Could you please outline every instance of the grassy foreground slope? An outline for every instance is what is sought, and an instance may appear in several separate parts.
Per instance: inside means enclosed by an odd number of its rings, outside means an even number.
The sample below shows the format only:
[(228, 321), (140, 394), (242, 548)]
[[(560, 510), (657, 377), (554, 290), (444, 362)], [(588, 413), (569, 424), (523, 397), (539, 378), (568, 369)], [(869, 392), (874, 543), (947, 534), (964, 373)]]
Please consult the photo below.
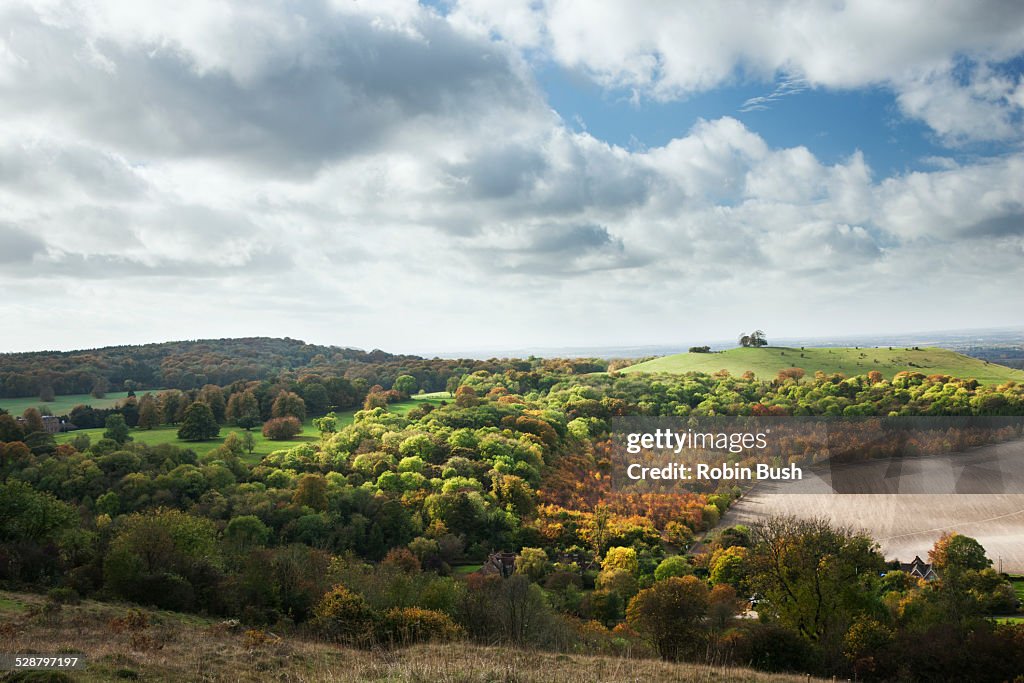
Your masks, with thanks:
[(395, 650), (364, 651), (340, 647), (326, 643), (227, 626), (217, 620), (157, 610), (137, 610), (143, 617), (128, 621), (129, 607), (87, 600), (78, 605), (48, 606), (45, 598), (33, 594), (0, 592), (0, 653), (81, 653), (89, 661), (85, 670), (72, 672), (65, 680), (86, 683), (116, 680), (229, 682), (244, 683), (270, 680), (304, 682), (348, 681), (470, 683), (500, 682), (511, 683), (623, 683), (641, 681), (646, 683), (714, 681), (718, 683), (806, 683), (807, 677), (761, 673), (754, 670), (668, 663), (652, 660), (554, 653), (468, 645), (464, 643), (421, 645)]
[(863, 348), (799, 348), (770, 346), (759, 348), (738, 348), (716, 353), (684, 353), (661, 357), (621, 369), (622, 373), (668, 373), (679, 374), (689, 372), (713, 373), (723, 369), (736, 376), (750, 370), (760, 379), (772, 379), (782, 370), (795, 367), (804, 369), (809, 376), (820, 370), (828, 374), (839, 372), (849, 376), (865, 374), (875, 369), (888, 379), (902, 371), (914, 371), (929, 375), (938, 374), (977, 379), (981, 384), (1000, 384), (1010, 380), (1024, 382), (1024, 371), (986, 362), (945, 349), (933, 347), (910, 349), (899, 347)]

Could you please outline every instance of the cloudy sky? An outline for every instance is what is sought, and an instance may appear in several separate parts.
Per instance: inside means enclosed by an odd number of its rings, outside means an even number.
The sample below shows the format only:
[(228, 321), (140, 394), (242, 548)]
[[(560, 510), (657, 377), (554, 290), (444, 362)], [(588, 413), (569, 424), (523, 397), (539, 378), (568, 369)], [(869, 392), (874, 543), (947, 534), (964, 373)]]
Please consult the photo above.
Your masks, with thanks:
[(261, 335), (406, 352), (688, 342), (729, 338), (753, 326), (787, 337), (1021, 325), (1024, 314), (1024, 2), (781, 2), (633, 3), (590, 0), (469, 0), (448, 2), (301, 0), (289, 2), (4, 0), (0, 13), (0, 350), (64, 349), (174, 339)]

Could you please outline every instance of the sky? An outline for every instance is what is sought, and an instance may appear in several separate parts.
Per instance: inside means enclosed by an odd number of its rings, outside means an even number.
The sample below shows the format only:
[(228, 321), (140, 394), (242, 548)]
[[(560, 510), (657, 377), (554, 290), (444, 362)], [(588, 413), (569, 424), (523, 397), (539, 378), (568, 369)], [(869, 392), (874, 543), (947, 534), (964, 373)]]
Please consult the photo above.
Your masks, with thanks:
[(730, 338), (756, 327), (783, 338), (1021, 326), (1024, 312), (1024, 3), (1009, 1), (679, 2), (311, 0), (285, 2), (6, 0), (0, 11), (0, 351), (66, 349), (196, 338), (268, 336), (410, 353), (535, 347), (686, 344)]

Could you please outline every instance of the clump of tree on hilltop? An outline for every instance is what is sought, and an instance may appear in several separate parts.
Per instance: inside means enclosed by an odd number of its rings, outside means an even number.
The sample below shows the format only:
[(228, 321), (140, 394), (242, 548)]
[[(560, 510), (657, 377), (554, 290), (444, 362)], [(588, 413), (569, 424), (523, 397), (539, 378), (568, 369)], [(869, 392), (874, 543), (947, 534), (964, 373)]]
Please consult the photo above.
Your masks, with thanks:
[(762, 347), (768, 344), (765, 333), (761, 330), (756, 330), (748, 334), (744, 334), (739, 337), (739, 342), (740, 346), (745, 348), (750, 347)]

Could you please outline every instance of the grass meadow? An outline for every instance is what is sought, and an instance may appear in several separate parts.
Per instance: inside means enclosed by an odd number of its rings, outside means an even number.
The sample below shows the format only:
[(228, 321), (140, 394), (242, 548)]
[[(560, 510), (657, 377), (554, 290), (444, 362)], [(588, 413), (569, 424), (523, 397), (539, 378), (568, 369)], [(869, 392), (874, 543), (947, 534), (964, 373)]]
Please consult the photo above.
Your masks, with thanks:
[(34, 407), (50, 414), (59, 416), (68, 414), (75, 406), (83, 404), (99, 409), (111, 408), (128, 396), (127, 392), (109, 392), (102, 399), (95, 398), (88, 394), (57, 396), (53, 402), (42, 402), (37, 397), (19, 398), (0, 398), (0, 409), (6, 410), (13, 415), (21, 415), (26, 409)]
[(654, 359), (621, 369), (623, 373), (655, 373), (660, 372), (676, 374), (691, 372), (713, 373), (724, 369), (736, 377), (750, 370), (760, 379), (774, 379), (780, 370), (795, 367), (803, 368), (809, 377), (819, 370), (828, 374), (839, 372), (849, 376), (865, 374), (875, 369), (889, 380), (900, 371), (916, 371), (926, 375), (939, 374), (976, 379), (982, 384), (1000, 384), (1010, 380), (1024, 382), (1024, 371), (990, 363), (941, 348), (927, 347), (916, 350), (899, 347), (863, 348), (816, 348), (774, 347), (737, 348), (715, 353), (682, 353)]
[[(200, 457), (220, 446), (231, 432), (242, 433), (242, 429), (228, 425), (222, 425), (218, 438), (200, 442), (190, 442), (182, 441), (177, 438), (178, 426), (165, 426), (149, 430), (135, 428), (131, 429), (131, 437), (136, 442), (152, 446), (163, 444), (170, 444), (191, 449)], [(249, 464), (254, 464), (270, 453), (304, 443), (316, 442), (319, 438), (319, 433), (310, 420), (306, 420), (300, 433), (290, 440), (274, 441), (265, 438), (258, 427), (251, 430), (256, 444), (252, 454), (245, 453), (242, 460)], [(450, 395), (444, 391), (431, 394), (423, 394), (415, 396), (409, 400), (390, 405), (389, 410), (401, 415), (407, 414), (415, 406), (425, 402), (437, 405), (446, 400), (450, 400)], [(79, 434), (88, 434), (94, 443), (103, 437), (104, 428), (95, 428), (63, 433), (55, 436), (57, 443), (68, 442)], [(356, 410), (337, 412), (339, 428), (352, 423)]]

